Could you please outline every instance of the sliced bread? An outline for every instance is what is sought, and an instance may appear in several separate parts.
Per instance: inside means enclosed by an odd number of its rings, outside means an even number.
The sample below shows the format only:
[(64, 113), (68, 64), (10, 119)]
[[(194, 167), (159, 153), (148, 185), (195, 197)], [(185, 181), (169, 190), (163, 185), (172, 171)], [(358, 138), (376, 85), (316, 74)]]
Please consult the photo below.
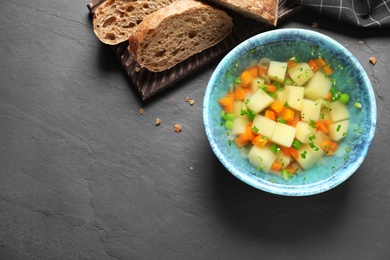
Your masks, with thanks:
[(245, 16), (276, 26), (277, 24), (278, 12), (278, 8), (279, 0), (206, 0), (206, 1), (220, 5), (237, 12)]
[(93, 23), (93, 30), (96, 35), (104, 44), (115, 45), (128, 40), (129, 36), (137, 25), (144, 19), (144, 17), (158, 10), (159, 9), (179, 0), (107, 0), (96, 8), (94, 12), (92, 21)]
[(228, 14), (221, 10), (204, 3), (194, 0), (181, 0), (163, 8), (147, 16), (136, 28), (129, 38), (129, 50), (130, 54), (139, 65), (153, 72), (158, 72), (166, 70), (178, 64), (191, 56), (204, 50), (216, 44), (225, 38), (231, 32), (233, 24), (231, 18)]

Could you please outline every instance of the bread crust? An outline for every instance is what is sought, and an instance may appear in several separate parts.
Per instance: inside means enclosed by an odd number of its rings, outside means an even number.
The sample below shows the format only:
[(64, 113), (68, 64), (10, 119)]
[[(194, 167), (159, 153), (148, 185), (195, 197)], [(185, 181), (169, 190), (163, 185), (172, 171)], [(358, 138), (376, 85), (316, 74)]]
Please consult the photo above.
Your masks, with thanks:
[(108, 0), (98, 6), (94, 12), (92, 21), (93, 25), (93, 30), (98, 39), (104, 43), (110, 45), (115, 45), (128, 40), (129, 35), (133, 32), (136, 26), (148, 15), (158, 10), (159, 9), (179, 0)]
[(163, 8), (146, 17), (136, 28), (129, 38), (129, 51), (131, 56), (137, 61), (140, 66), (144, 67), (153, 72), (159, 72), (170, 68), (191, 56), (208, 48), (216, 44), (226, 37), (231, 32), (233, 25), (231, 17), (223, 11), (207, 4), (194, 0), (181, 0)]
[(278, 18), (278, 8), (279, 0), (205, 0), (205, 1), (219, 5), (223, 6), (236, 12), (248, 17), (270, 24), (276, 26)]

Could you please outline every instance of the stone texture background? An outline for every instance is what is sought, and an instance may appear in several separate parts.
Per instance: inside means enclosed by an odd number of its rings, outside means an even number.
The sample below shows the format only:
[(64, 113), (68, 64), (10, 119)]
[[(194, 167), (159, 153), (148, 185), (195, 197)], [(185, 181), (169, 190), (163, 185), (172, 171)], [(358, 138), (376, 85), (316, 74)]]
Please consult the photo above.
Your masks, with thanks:
[[(358, 170), (348, 181), (331, 191), (311, 197), (291, 198), (272, 195), (252, 188), (240, 182), (224, 169), (212, 152), (203, 129), (202, 112), (203, 95), (215, 63), (172, 88), (146, 102), (141, 102), (138, 93), (132, 89), (119, 63), (108, 48), (100, 43), (93, 33), (86, 2), (78, 0), (62, 1), (31, 1), (13, 0), (2, 2), (0, 14), (0, 259), (388, 259), (390, 255), (390, 177), (389, 172), (390, 84), (390, 33), (389, 29), (367, 30), (348, 27), (319, 15), (304, 11), (279, 24), (279, 28), (293, 27), (311, 29), (330, 36), (345, 46), (355, 55), (369, 75), (377, 98), (378, 120), (376, 135), (367, 158)], [(173, 132), (173, 125), (179, 122), (183, 128), (180, 133)], [(371, 56), (379, 58), (376, 66), (368, 63)], [(156, 116), (162, 119), (161, 126), (154, 126)], [(193, 107), (184, 100), (188, 97), (195, 100)], [(318, 22), (318, 28), (311, 28), (312, 22)]]

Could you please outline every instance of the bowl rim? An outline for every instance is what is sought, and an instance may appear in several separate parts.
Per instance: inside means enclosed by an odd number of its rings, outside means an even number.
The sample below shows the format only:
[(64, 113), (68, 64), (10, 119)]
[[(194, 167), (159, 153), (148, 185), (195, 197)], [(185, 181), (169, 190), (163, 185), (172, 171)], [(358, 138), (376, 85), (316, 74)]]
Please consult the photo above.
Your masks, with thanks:
[[(233, 175), (245, 183), (255, 188), (274, 194), (288, 196), (305, 196), (319, 194), (334, 188), (342, 183), (350, 177), (360, 166), (363, 162), (371, 146), (375, 134), (377, 115), (375, 95), (370, 81), (366, 72), (352, 53), (337, 41), (321, 33), (305, 29), (285, 28), (287, 29), (276, 29), (258, 34), (249, 38), (238, 45), (229, 52), (219, 63), (213, 72), (208, 82), (205, 92), (203, 106), (203, 119), (206, 135), (213, 151), (224, 167)], [(248, 45), (250, 46), (255, 42), (266, 43), (277, 42), (277, 38), (284, 34), (293, 34), (305, 37), (315, 37), (320, 40), (331, 44), (335, 46), (348, 56), (361, 73), (362, 80), (367, 89), (370, 101), (373, 101), (371, 105), (370, 129), (366, 134), (368, 139), (354, 162), (348, 167), (340, 170), (337, 178), (333, 176), (324, 180), (310, 184), (303, 185), (291, 186), (276, 183), (272, 183), (248, 174), (243, 174), (235, 168), (225, 155), (216, 144), (213, 140), (213, 133), (211, 130), (211, 124), (209, 110), (212, 91), (214, 86), (226, 67), (225, 63), (232, 61), (237, 54), (241, 55), (245, 52)], [(324, 186), (324, 183), (329, 184)]]

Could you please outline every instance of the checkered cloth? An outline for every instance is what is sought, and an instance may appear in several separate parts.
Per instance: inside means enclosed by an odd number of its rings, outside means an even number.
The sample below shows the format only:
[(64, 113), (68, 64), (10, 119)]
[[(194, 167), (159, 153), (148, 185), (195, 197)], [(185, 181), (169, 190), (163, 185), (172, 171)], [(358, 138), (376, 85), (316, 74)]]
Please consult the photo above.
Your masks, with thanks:
[(298, 4), (315, 11), (348, 24), (360, 27), (390, 27), (390, 0), (291, 0), (289, 1)]

